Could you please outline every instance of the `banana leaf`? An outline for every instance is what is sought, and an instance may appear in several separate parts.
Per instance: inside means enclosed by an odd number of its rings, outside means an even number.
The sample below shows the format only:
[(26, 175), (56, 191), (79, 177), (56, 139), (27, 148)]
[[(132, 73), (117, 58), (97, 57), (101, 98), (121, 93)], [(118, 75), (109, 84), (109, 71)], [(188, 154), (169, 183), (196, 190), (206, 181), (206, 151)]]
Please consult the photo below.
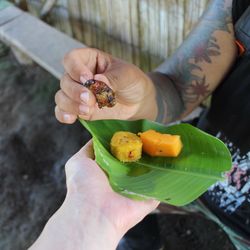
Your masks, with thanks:
[[(89, 121), (79, 120), (92, 135), (96, 160), (98, 164), (107, 174), (112, 188), (117, 192), (128, 197), (136, 199), (144, 199), (153, 198), (166, 203), (177, 206), (183, 206), (193, 201), (206, 191), (210, 186), (218, 181), (223, 180), (223, 173), (231, 169), (231, 156), (229, 151), (225, 145), (218, 139), (188, 124), (180, 124), (167, 127), (158, 123), (145, 120), (130, 121), (116, 120), (107, 120)], [(144, 153), (139, 161), (130, 163), (123, 163), (116, 159), (110, 152), (110, 142), (114, 133), (118, 131), (129, 131), (135, 133), (146, 131), (152, 129), (162, 133), (180, 135), (183, 145), (182, 151), (178, 157), (151, 157)]]

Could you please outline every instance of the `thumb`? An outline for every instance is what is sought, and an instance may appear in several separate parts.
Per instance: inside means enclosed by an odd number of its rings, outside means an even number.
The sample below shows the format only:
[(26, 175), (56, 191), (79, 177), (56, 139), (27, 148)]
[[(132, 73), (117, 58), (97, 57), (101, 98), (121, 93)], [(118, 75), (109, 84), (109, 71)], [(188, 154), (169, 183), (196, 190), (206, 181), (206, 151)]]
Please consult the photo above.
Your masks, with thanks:
[(93, 145), (93, 141), (91, 140), (87, 142), (74, 156), (78, 158), (84, 158), (82, 157), (93, 159), (95, 158), (94, 154)]
[(87, 80), (92, 79), (95, 74), (104, 72), (110, 63), (111, 59), (110, 55), (97, 49), (89, 48), (80, 48), (82, 49), (77, 49), (73, 50), (66, 54), (63, 61), (63, 65), (65, 69), (65, 71), (69, 74), (72, 79), (78, 82), (80, 82), (80, 78)]
[(77, 193), (83, 194), (87, 190), (91, 189), (92, 190), (100, 188), (101, 190), (108, 187), (108, 181), (106, 175), (96, 163), (93, 159), (94, 158), (93, 145), (91, 140), (77, 153), (67, 162), (65, 167), (66, 177), (66, 182), (67, 186), (68, 194)]
[(112, 60), (103, 72), (98, 72), (94, 75), (94, 79), (100, 81), (105, 82), (113, 91), (118, 92), (122, 91), (122, 90), (127, 88), (129, 82), (130, 84), (131, 80), (131, 75), (133, 75), (130, 69), (134, 66), (133, 65), (116, 58), (112, 58)]
[(127, 105), (140, 103), (144, 97), (144, 92), (146, 91), (147, 85), (145, 84), (147, 80), (148, 82), (146, 75), (139, 68), (132, 64), (130, 64), (119, 59), (113, 58), (112, 62), (105, 72), (98, 74), (94, 75), (94, 79), (101, 81), (105, 83), (115, 92), (116, 96), (118, 102)]
[(90, 163), (94, 158), (93, 143), (91, 139), (87, 144), (83, 147), (74, 155), (69, 159), (65, 166), (66, 178), (68, 180), (79, 174), (83, 170), (83, 166), (85, 166), (85, 171), (86, 169), (89, 161)]

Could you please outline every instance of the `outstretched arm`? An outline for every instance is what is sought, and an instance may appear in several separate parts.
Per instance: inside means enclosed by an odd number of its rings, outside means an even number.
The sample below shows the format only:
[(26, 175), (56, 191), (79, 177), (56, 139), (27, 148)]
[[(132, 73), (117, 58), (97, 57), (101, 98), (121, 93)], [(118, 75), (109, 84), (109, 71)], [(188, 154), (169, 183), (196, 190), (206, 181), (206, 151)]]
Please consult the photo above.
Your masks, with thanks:
[(181, 46), (177, 50), (172, 57), (167, 60), (155, 70), (155, 72), (149, 74), (157, 90), (157, 102), (158, 110), (157, 121), (163, 123), (167, 123), (183, 117), (192, 111), (196, 107), (216, 88), (228, 72), (236, 57), (236, 48), (232, 20), (232, 0), (212, 0), (208, 8), (202, 16), (200, 21)]
[(131, 228), (157, 207), (160, 202), (152, 200), (137, 201), (124, 197), (113, 191), (109, 184), (108, 179), (105, 174), (96, 163), (93, 159), (94, 157), (92, 143), (89, 143), (83, 148), (68, 161), (65, 168), (66, 172), (67, 194), (65, 200), (60, 208), (49, 220), (40, 236), (36, 241), (28, 250), (95, 250), (99, 249), (106, 250), (114, 250), (122, 236)]

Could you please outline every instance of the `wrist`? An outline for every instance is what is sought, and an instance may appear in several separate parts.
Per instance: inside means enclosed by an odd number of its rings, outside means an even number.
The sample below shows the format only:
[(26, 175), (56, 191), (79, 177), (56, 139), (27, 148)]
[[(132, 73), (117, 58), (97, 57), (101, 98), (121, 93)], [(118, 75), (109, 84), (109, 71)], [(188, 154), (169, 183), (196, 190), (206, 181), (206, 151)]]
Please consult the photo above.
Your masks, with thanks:
[(93, 250), (115, 250), (120, 240), (125, 232), (116, 228), (102, 212), (102, 210), (100, 206), (96, 204), (92, 204), (88, 202), (84, 201), (83, 197), (79, 197), (79, 195), (72, 194), (67, 196), (64, 202), (60, 208), (50, 219), (46, 225), (42, 233), (38, 239), (30, 249), (31, 250), (40, 250), (45, 249), (50, 250), (54, 249), (67, 250), (86, 250), (84, 249)]
[(176, 84), (165, 74), (162, 73), (158, 71), (154, 71), (156, 72), (152, 72), (148, 73), (148, 77), (150, 78), (152, 83), (154, 86), (155, 95), (156, 111), (157, 116), (156, 114), (155, 121), (156, 121), (160, 123), (167, 124), (176, 120), (180, 118), (182, 113), (183, 113), (184, 107), (184, 103), (180, 92), (177, 88)]
[(144, 90), (144, 97), (142, 101), (140, 103), (137, 111), (135, 116), (133, 118), (134, 120), (139, 119), (147, 119), (153, 121), (155, 121), (157, 116), (157, 112), (156, 91), (154, 84), (148, 74), (144, 74), (144, 79), (145, 85), (143, 86)]
[[(64, 204), (69, 213), (71, 217), (71, 226), (73, 230), (73, 235), (69, 237), (74, 237), (79, 247), (73, 249), (82, 250), (86, 249), (93, 250), (97, 250), (101, 249), (106, 250), (115, 250), (120, 240), (125, 232), (120, 228), (116, 228), (114, 224), (107, 218), (104, 212), (104, 208), (99, 204), (89, 202), (90, 199), (83, 200), (82, 197), (78, 197), (77, 196), (67, 197)], [(78, 222), (81, 221), (81, 223)]]

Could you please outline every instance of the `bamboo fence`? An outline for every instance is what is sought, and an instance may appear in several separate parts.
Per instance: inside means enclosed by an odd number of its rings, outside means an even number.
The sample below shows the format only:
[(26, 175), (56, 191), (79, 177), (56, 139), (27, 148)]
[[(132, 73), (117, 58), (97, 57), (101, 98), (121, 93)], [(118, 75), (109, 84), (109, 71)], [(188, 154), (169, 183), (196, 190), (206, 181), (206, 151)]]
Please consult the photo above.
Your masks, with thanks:
[(198, 20), (207, 5), (208, 0), (56, 0), (21, 0), (20, 2), (33, 14), (42, 18), (50, 24), (69, 35), (74, 37), (90, 47), (96, 47), (135, 64), (139, 66), (146, 71), (151, 70), (167, 57), (171, 55), (184, 39)]

